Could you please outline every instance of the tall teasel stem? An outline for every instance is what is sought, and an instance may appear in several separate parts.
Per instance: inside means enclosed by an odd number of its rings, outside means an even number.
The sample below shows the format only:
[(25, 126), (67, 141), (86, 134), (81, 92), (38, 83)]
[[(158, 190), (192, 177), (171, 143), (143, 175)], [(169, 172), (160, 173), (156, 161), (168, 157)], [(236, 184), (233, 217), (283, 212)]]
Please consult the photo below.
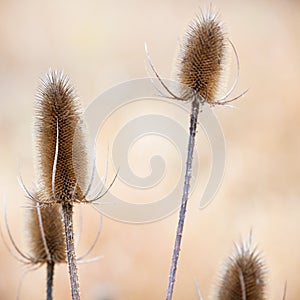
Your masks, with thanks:
[[(166, 298), (168, 300), (172, 299), (179, 256), (185, 218), (190, 187), (190, 182), (192, 171), (192, 163), (199, 110), (201, 105), (205, 102), (209, 104), (215, 104), (216, 94), (218, 90), (224, 63), (225, 49), (225, 41), (224, 34), (219, 23), (211, 12), (206, 16), (202, 16), (202, 18), (194, 20), (187, 33), (185, 43), (182, 48), (179, 63), (179, 79), (180, 83), (185, 85), (194, 91), (193, 95), (189, 134), (188, 150), (184, 186), (177, 230), (173, 252)], [(176, 99), (187, 100), (183, 95)]]
[(53, 287), (54, 267), (54, 265), (55, 265), (53, 261), (49, 261), (48, 263), (47, 261), (47, 300), (51, 300), (53, 299), (52, 295)]
[(84, 192), (86, 187), (87, 158), (84, 137), (80, 123), (82, 120), (82, 114), (79, 102), (75, 94), (66, 77), (61, 73), (54, 72), (50, 71), (47, 75), (45, 80), (43, 80), (37, 96), (36, 109), (36, 136), (38, 151), (39, 188), (42, 193), (42, 198), (39, 202), (44, 206), (61, 206), (62, 212), (65, 236), (65, 241), (69, 270), (70, 281), (73, 300), (79, 300), (80, 296), (79, 283), (74, 242), (73, 219), (73, 207), (74, 203), (85, 202)]
[(79, 281), (76, 263), (76, 258), (74, 245), (73, 222), (73, 217), (72, 219), (73, 211), (73, 207), (72, 203), (67, 203), (62, 205), (63, 214), (64, 220), (65, 232), (66, 236), (67, 256), (68, 260), (69, 272), (71, 280), (71, 285), (72, 299), (80, 299), (79, 285)]
[(196, 96), (192, 103), (192, 107), (190, 123), (190, 132), (188, 146), (188, 152), (186, 164), (186, 169), (182, 200), (179, 216), (179, 218), (176, 235), (175, 243), (173, 251), (172, 262), (170, 271), (169, 280), (166, 299), (172, 299), (173, 292), (178, 261), (183, 230), (185, 218), (187, 204), (189, 193), (191, 176), (192, 172), (192, 164), (196, 133), (198, 116), (199, 112), (199, 100), (197, 96)]

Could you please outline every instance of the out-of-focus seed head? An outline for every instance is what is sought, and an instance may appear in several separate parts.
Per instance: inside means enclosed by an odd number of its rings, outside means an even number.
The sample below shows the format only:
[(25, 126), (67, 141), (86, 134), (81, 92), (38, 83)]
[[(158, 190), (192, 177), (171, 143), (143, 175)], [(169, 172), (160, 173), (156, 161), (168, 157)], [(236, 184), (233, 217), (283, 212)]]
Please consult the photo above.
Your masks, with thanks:
[[(42, 264), (47, 262), (62, 263), (66, 263), (66, 250), (64, 229), (60, 205), (46, 205), (42, 206), (38, 206), (29, 210), (28, 227), (29, 243), (31, 255), (31, 259), (33, 263), (40, 263)], [(35, 193), (35, 199), (41, 199), (41, 193)]]
[(216, 299), (223, 300), (262, 300), (266, 299), (265, 293), (266, 285), (266, 270), (260, 254), (254, 249), (244, 243), (241, 245), (237, 245), (235, 251), (226, 264), (225, 269), (220, 279), (219, 285), (217, 289), (217, 294)]

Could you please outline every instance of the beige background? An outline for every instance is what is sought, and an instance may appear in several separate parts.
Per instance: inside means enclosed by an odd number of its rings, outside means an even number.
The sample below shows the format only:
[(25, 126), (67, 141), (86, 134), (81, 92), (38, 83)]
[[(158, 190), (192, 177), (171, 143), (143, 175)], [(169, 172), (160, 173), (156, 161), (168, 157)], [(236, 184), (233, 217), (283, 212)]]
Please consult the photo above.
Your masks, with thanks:
[[(236, 109), (218, 108), (216, 112), (223, 128), (227, 147), (227, 168), (222, 187), (211, 205), (202, 211), (197, 209), (203, 186), (196, 190), (189, 204), (174, 299), (197, 299), (194, 278), (199, 282), (204, 299), (211, 293), (223, 260), (232, 250), (234, 241), (247, 237), (251, 228), (259, 250), (263, 251), (268, 271), (268, 294), (270, 299), (281, 299), (285, 281), (288, 282), (288, 300), (299, 299), (300, 239), (300, 184), (299, 94), (300, 62), (300, 6), (298, 1), (212, 1), (219, 11), (228, 33), (237, 48), (241, 64), (241, 74), (237, 93), (249, 87), (247, 95), (235, 104)], [(33, 179), (32, 160), (32, 128), (33, 102), (38, 80), (49, 68), (64, 69), (76, 86), (84, 107), (104, 90), (122, 81), (145, 76), (144, 40), (148, 43), (152, 57), (162, 76), (170, 77), (178, 41), (190, 21), (200, 9), (208, 6), (206, 1), (86, 1), (2, 1), (0, 3), (0, 141), (0, 196), (7, 199), (9, 220), (13, 234), (21, 248), (26, 251), (25, 209), (20, 207), (26, 203), (23, 193), (16, 180), (20, 163), (25, 182), (29, 187)], [(92, 255), (105, 255), (102, 260), (86, 265), (80, 265), (82, 299), (164, 299), (177, 218), (176, 214), (159, 222), (139, 226), (119, 223), (104, 217), (102, 235)], [(22, 275), (28, 268), (15, 260), (0, 242), (0, 299), (15, 299), (21, 280), (20, 299), (41, 299), (45, 297), (45, 268), (32, 272), (22, 279)], [(84, 208), (82, 238), (78, 252), (84, 252), (93, 240), (98, 222), (98, 214), (92, 209)], [(55, 273), (55, 299), (70, 299), (66, 266), (60, 266)], [(3, 226), (3, 205), (1, 205), (1, 225)]]

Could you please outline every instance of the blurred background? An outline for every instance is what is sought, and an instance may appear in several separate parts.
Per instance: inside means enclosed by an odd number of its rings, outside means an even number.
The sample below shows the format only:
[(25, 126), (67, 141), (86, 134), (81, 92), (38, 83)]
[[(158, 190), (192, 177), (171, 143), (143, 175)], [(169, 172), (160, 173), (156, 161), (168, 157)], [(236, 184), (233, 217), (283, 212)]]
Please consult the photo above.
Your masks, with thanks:
[[(209, 171), (209, 145), (203, 146), (203, 175), (189, 202), (175, 289), (174, 299), (198, 299), (194, 282), (198, 281), (204, 300), (212, 294), (224, 261), (233, 249), (233, 243), (247, 238), (252, 227), (254, 243), (263, 254), (268, 274), (267, 286), (269, 299), (281, 299), (286, 280), (288, 284), (287, 300), (299, 299), (300, 239), (300, 161), (298, 157), (300, 149), (299, 128), (300, 28), (300, 5), (298, 1), (248, 1), (210, 1), (219, 12), (227, 33), (238, 51), (241, 65), (240, 80), (236, 94), (250, 88), (245, 97), (234, 103), (235, 109), (222, 107), (214, 109), (223, 129), (226, 142), (226, 170), (222, 185), (213, 202), (203, 210), (197, 209)], [(174, 67), (174, 56), (181, 37), (193, 17), (209, 6), (209, 2), (196, 0), (178, 1), (56, 1), (13, 1), (1, 0), (0, 5), (0, 142), (0, 186), (1, 198), (6, 198), (8, 219), (12, 233), (21, 249), (28, 251), (26, 223), (25, 195), (16, 181), (20, 169), (27, 187), (31, 187), (34, 179), (32, 133), (33, 102), (39, 78), (50, 68), (62, 70), (72, 79), (84, 108), (103, 91), (123, 81), (146, 76), (144, 42), (147, 41), (152, 58), (162, 77), (170, 78)], [(166, 289), (177, 220), (176, 214), (155, 223), (138, 225), (121, 223), (104, 217), (101, 236), (92, 254), (104, 256), (101, 260), (79, 266), (82, 299), (164, 299)], [(21, 300), (45, 298), (45, 266), (22, 277), (29, 268), (14, 259), (1, 241), (0, 246), (0, 299), (15, 299), (18, 293)], [(84, 253), (95, 237), (99, 221), (99, 213), (90, 207), (82, 207), (83, 225), (78, 253)], [(54, 292), (54, 299), (71, 299), (66, 265), (56, 268)], [(103, 149), (112, 141), (119, 122), (114, 122), (104, 136)], [(132, 158), (133, 169), (141, 174), (148, 172), (149, 165)], [(123, 197), (134, 198), (134, 192), (126, 191)], [(4, 208), (1, 204), (1, 225), (3, 229)], [(205, 139), (200, 131), (198, 143)], [(159, 147), (154, 152), (159, 153)]]

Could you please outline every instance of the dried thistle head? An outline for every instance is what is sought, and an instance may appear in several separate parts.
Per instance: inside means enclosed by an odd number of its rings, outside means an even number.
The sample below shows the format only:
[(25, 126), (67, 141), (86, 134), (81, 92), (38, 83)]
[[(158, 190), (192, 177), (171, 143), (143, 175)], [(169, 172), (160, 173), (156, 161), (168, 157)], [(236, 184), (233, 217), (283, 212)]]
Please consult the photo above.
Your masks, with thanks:
[[(61, 209), (60, 205), (48, 205), (40, 206), (38, 203), (37, 206), (29, 210), (28, 230), (29, 236), (29, 242), (32, 262), (42, 264), (47, 262), (60, 263), (66, 263), (66, 249), (64, 229), (63, 225)], [(36, 199), (42, 199), (38, 193), (35, 196)]]
[[(206, 15), (202, 14), (201, 17), (194, 19), (184, 37), (182, 45), (179, 52), (179, 57), (177, 65), (177, 79), (181, 86), (179, 86), (180, 94), (178, 95), (163, 81), (155, 67), (148, 51), (147, 44), (145, 44), (145, 49), (149, 64), (156, 77), (161, 85), (167, 93), (166, 95), (160, 91), (161, 96), (177, 100), (189, 100), (196, 96), (202, 105), (205, 102), (211, 105), (223, 105), (234, 101), (240, 98), (246, 94), (247, 90), (234, 97), (229, 98), (236, 87), (238, 82), (240, 66), (237, 52), (232, 42), (227, 39), (221, 24), (218, 20), (218, 15), (213, 13), (211, 8)], [(227, 52), (228, 44), (231, 46), (235, 56), (237, 70), (234, 82), (226, 93), (217, 99), (217, 97), (221, 89), (226, 69), (228, 65)]]
[(204, 101), (210, 104), (214, 104), (219, 87), (222, 73), (224, 67), (226, 52), (226, 39), (221, 25), (216, 16), (210, 11), (206, 16), (204, 15), (194, 20), (190, 26), (185, 36), (179, 60), (179, 72), (178, 76), (181, 83), (192, 89), (201, 96)]
[(236, 249), (232, 256), (230, 256), (225, 267), (225, 272), (222, 274), (217, 292), (216, 299), (225, 300), (261, 300), (266, 299), (265, 291), (266, 287), (266, 270), (260, 254), (256, 250), (251, 248), (250, 244), (243, 243), (240, 245), (236, 245)]
[(68, 79), (62, 72), (61, 73), (50, 71), (42, 81), (37, 96), (35, 104), (35, 134), (37, 149), (38, 162), (37, 169), (39, 173), (39, 184), (43, 193), (43, 199), (47, 199), (49, 203), (77, 202), (84, 201), (84, 189), (86, 185), (87, 156), (85, 146), (84, 135), (81, 131), (82, 115), (80, 104)]

